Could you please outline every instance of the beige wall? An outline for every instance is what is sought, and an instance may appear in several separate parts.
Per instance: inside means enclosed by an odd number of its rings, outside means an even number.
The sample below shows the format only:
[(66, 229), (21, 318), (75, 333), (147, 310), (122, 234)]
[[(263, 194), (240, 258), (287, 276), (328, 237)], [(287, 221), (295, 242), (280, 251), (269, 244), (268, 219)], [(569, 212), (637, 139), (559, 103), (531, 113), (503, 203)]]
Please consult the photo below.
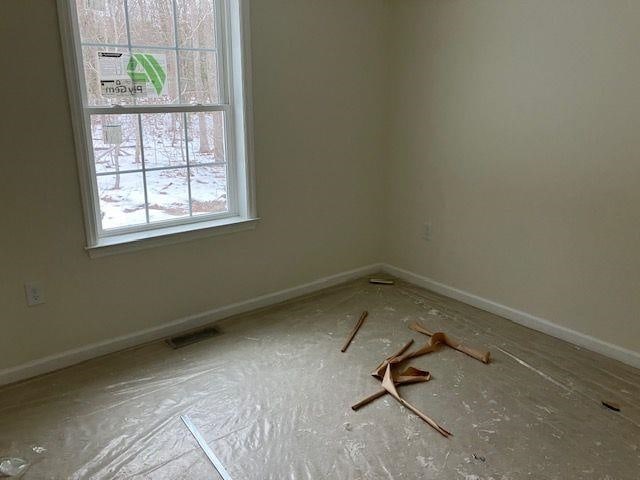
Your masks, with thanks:
[[(458, 288), (550, 320), (558, 324), (640, 352), (640, 2), (621, 0), (401, 0), (394, 2), (392, 37), (394, 130), (389, 165), (388, 262)], [(426, 220), (433, 222), (433, 241), (423, 241), (421, 227)]]
[[(627, 1), (570, 0), (253, 0), (252, 7), (256, 156), (260, 225), (256, 230), (94, 260), (85, 255), (82, 213), (54, 0), (3, 0), (0, 18), (1, 118), (0, 204), (3, 208), (0, 248), (0, 369), (164, 323), (179, 318), (381, 260), (627, 348), (640, 351), (640, 157), (640, 54), (640, 3)], [(47, 304), (27, 309), (22, 288), (25, 280), (44, 280)], [(433, 223), (433, 241), (422, 240), (422, 224)]]
[[(263, 219), (256, 230), (123, 255), (91, 260), (86, 254), (79, 188), (54, 0), (2, 0), (0, 18), (1, 120), (0, 203), (3, 212), (0, 246), (0, 369), (97, 341), (159, 325), (180, 317), (282, 289), (381, 260), (381, 242), (377, 240), (382, 220), (372, 199), (381, 190), (382, 130), (385, 6), (382, 0), (253, 0), (252, 21), (255, 110), (255, 140), (259, 214)], [(23, 281), (40, 279), (45, 283), (47, 304), (32, 308), (25, 307)]]

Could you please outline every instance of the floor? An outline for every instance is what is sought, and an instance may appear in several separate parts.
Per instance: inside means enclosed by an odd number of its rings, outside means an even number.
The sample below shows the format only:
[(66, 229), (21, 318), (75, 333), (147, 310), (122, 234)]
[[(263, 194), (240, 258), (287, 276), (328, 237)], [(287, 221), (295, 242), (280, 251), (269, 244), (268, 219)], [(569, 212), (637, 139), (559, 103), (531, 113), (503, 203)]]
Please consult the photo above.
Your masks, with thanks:
[[(0, 456), (23, 457), (33, 463), (23, 479), (219, 479), (179, 416), (189, 414), (234, 480), (273, 479), (442, 479), (485, 480), (528, 479), (640, 479), (640, 371), (482, 311), (402, 282), (392, 286), (375, 286), (362, 279), (315, 295), (221, 322), (222, 335), (176, 351), (161, 342), (101, 358), (65, 370), (0, 390)], [(488, 366), (449, 348), (415, 360), (412, 365), (432, 372), (433, 381), (399, 388), (402, 395), (454, 434), (447, 440), (387, 395), (355, 413), (349, 406), (380, 387), (369, 373), (379, 362), (412, 338), (421, 345), (426, 338), (406, 328), (414, 320), (464, 340), (470, 345), (491, 350), (493, 362)], [(339, 349), (362, 310), (370, 315), (346, 354)], [(601, 406), (603, 398), (621, 403), (621, 413)]]

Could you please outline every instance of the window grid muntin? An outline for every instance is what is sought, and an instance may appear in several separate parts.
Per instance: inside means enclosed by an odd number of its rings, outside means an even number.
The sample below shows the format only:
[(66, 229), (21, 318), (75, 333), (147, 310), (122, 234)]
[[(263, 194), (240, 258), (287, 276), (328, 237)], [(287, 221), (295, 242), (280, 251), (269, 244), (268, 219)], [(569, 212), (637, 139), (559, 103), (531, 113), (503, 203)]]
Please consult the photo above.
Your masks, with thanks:
[[(153, 172), (167, 170), (180, 169), (184, 169), (188, 167), (185, 163), (184, 165), (174, 166), (154, 167), (146, 168), (144, 171), (148, 172)], [(227, 162), (207, 162), (205, 163), (195, 163), (191, 164), (191, 168), (204, 167), (209, 167), (222, 166), (227, 164)], [(119, 173), (121, 174), (136, 173), (142, 173), (143, 171), (142, 169), (131, 169), (127, 170), (120, 170)], [(97, 172), (95, 177), (107, 176), (111, 176), (117, 174), (114, 172)]]
[(83, 109), (90, 115), (131, 114), (178, 113), (186, 112), (186, 113), (209, 112), (225, 112), (226, 115), (231, 113), (230, 106), (226, 104), (222, 105), (181, 104), (168, 104), (164, 105), (152, 104), (143, 104), (141, 105), (124, 105), (102, 106), (87, 106)]
[[(177, 13), (176, 0), (172, 0), (173, 21), (174, 35), (174, 44), (176, 56), (177, 87), (178, 93), (177, 100), (180, 104), (182, 101), (182, 87), (180, 61), (180, 57), (178, 47), (178, 36), (177, 17)], [(187, 154), (187, 165), (188, 163), (188, 152)], [(129, 37), (129, 43), (131, 40)]]
[[(138, 46), (131, 43), (128, 0), (124, 0), (127, 41), (126, 45), (89, 42), (83, 43), (80, 36), (80, 29), (77, 19), (77, 9), (74, 10), (74, 23), (79, 63), (81, 94), (90, 149), (90, 169), (94, 191), (93, 210), (98, 238), (158, 229), (165, 227), (203, 222), (229, 217), (237, 214), (236, 169), (232, 162), (232, 109), (228, 102), (229, 96), (228, 83), (231, 77), (228, 60), (227, 25), (222, 25), (223, 8), (221, 0), (213, 0), (216, 41), (216, 48), (179, 47), (177, 21), (176, 0), (172, 0), (174, 20), (174, 46)], [(127, 49), (131, 55), (133, 49), (175, 50), (176, 56), (178, 91), (178, 103), (159, 105), (150, 104), (136, 105), (89, 106), (84, 63), (81, 53), (84, 46)], [(99, 176), (116, 175), (106, 172), (99, 174), (95, 171), (93, 140), (91, 133), (91, 115), (115, 115), (136, 114), (138, 118), (145, 203), (146, 224), (110, 229), (103, 229), (101, 214), (102, 210), (98, 191), (97, 180)], [(177, 169), (186, 167), (175, 167), (146, 169), (144, 150), (144, 141), (141, 117), (143, 113), (183, 113), (188, 186), (189, 216), (173, 220), (150, 222), (149, 215), (148, 184), (146, 178), (146, 171)], [(188, 113), (204, 113), (222, 111), (223, 129), (222, 146), (226, 162), (208, 162), (204, 164), (194, 164), (193, 167), (224, 165), (226, 202), (227, 212), (193, 215), (193, 199), (191, 195), (191, 183), (187, 117)], [(182, 104), (180, 65), (179, 51), (193, 51), (216, 52), (216, 79), (218, 94), (218, 103), (204, 104)], [(118, 172), (122, 174), (139, 172), (139, 170)]]
[(138, 133), (138, 137), (140, 140), (140, 147), (142, 167), (143, 186), (144, 190), (145, 208), (146, 223), (149, 224), (150, 222), (149, 205), (148, 190), (146, 174), (146, 161), (145, 154), (143, 129), (142, 128), (141, 114), (137, 114)]
[[(191, 189), (191, 181), (190, 158), (189, 138), (187, 118), (187, 113), (183, 111), (182, 115), (184, 128), (183, 128), (185, 140), (185, 150), (187, 167), (187, 183), (188, 197), (189, 213), (189, 217), (193, 217), (192, 205), (193, 201)], [(175, 0), (174, 0), (173, 4), (175, 5)], [(177, 30), (176, 33), (177, 36)]]
[[(126, 111), (126, 113), (117, 112), (118, 115), (136, 115), (138, 132), (140, 140), (142, 168), (119, 171), (120, 175), (135, 173), (143, 173), (143, 182), (147, 223), (143, 225), (139, 224), (115, 229), (110, 228), (106, 229), (102, 227), (101, 206), (98, 190), (97, 180), (99, 177), (116, 176), (115, 172), (96, 172), (92, 152), (92, 173), (97, 195), (96, 212), (100, 236), (109, 236), (137, 231), (146, 230), (146, 225), (156, 229), (159, 225), (192, 223), (194, 221), (206, 221), (215, 218), (221, 218), (234, 215), (235, 211), (234, 197), (231, 191), (231, 178), (233, 174), (229, 165), (229, 161), (219, 162), (192, 163), (189, 151), (190, 147), (188, 142), (189, 128), (187, 117), (187, 112), (182, 112), (183, 131), (185, 144), (186, 164), (178, 166), (158, 167), (147, 168), (144, 147), (144, 137), (141, 118), (143, 114)], [(148, 186), (146, 172), (174, 170), (187, 170), (188, 197), (189, 215), (175, 220), (159, 221), (150, 221), (149, 206)], [(216, 166), (224, 166), (226, 203), (226, 212), (207, 214), (199, 214), (195, 218), (193, 214), (193, 199), (191, 191), (191, 167), (214, 167)], [(222, 111), (222, 117), (224, 134), (222, 140), (222, 146), (224, 158), (228, 158), (228, 147), (227, 142), (228, 134), (226, 130), (229, 123), (226, 112)], [(90, 115), (88, 128), (91, 129)], [(190, 113), (196, 114), (201, 112), (195, 111)]]
[[(166, 50), (172, 50), (176, 49), (172, 46), (145, 45), (139, 44), (112, 44), (96, 42), (82, 42), (81, 45), (86, 47), (107, 48), (117, 48), (124, 49), (130, 47), (133, 49)], [(177, 47), (181, 51), (193, 51), (214, 52), (218, 52), (218, 48), (196, 47)]]

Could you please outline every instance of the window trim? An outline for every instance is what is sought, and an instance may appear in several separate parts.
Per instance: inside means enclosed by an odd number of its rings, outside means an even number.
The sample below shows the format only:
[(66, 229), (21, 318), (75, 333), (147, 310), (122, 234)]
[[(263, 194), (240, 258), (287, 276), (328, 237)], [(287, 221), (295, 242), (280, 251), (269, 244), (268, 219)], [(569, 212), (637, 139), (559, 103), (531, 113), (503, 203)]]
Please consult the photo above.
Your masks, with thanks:
[[(115, 230), (102, 235), (99, 220), (99, 199), (94, 187), (94, 172), (91, 165), (92, 153), (92, 140), (86, 119), (85, 94), (79, 35), (74, 2), (79, 0), (57, 0), (59, 21), (63, 51), (83, 207), (87, 250), (91, 256), (100, 256), (185, 241), (254, 227), (257, 219), (255, 188), (255, 170), (253, 156), (253, 120), (249, 0), (217, 0), (218, 8), (223, 10), (223, 22), (217, 33), (218, 40), (225, 39), (218, 47), (226, 49), (226, 54), (221, 56), (226, 63), (222, 70), (227, 73), (220, 96), (227, 95), (230, 105), (218, 105), (202, 106), (169, 104), (161, 107), (148, 107), (149, 111), (157, 112), (198, 110), (227, 111), (225, 127), (230, 129), (229, 140), (233, 141), (233, 145), (226, 145), (228, 169), (235, 169), (229, 173), (229, 178), (235, 180), (228, 183), (229, 196), (235, 198), (235, 211), (199, 217), (158, 222), (120, 231)], [(92, 111), (114, 114), (131, 113), (125, 106), (111, 107), (90, 107)], [(137, 105), (135, 114), (146, 109)]]

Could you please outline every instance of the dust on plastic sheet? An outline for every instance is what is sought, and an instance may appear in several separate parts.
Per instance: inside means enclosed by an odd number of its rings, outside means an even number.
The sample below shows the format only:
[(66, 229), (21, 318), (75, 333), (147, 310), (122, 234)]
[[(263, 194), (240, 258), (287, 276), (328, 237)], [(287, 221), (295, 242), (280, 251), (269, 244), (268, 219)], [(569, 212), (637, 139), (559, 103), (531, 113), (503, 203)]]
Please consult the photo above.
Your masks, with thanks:
[[(0, 457), (23, 457), (36, 446), (43, 449), (23, 479), (214, 479), (218, 476), (178, 416), (188, 413), (234, 479), (436, 479), (497, 480), (531, 478), (637, 479), (640, 469), (640, 371), (516, 325), (495, 316), (401, 282), (393, 286), (370, 285), (363, 279), (302, 299), (220, 323), (225, 334), (176, 351), (158, 343), (101, 358), (48, 376), (0, 389)], [(494, 362), (487, 366), (449, 348), (413, 361), (413, 365), (432, 372), (432, 382), (402, 387), (400, 394), (455, 434), (447, 440), (387, 396), (355, 413), (348, 407), (380, 387), (369, 374), (378, 363), (413, 337), (419, 345), (427, 339), (406, 328), (413, 320), (492, 351)], [(362, 310), (370, 314), (346, 354), (339, 349)], [(601, 408), (600, 399), (616, 400), (624, 406), (620, 414)]]

